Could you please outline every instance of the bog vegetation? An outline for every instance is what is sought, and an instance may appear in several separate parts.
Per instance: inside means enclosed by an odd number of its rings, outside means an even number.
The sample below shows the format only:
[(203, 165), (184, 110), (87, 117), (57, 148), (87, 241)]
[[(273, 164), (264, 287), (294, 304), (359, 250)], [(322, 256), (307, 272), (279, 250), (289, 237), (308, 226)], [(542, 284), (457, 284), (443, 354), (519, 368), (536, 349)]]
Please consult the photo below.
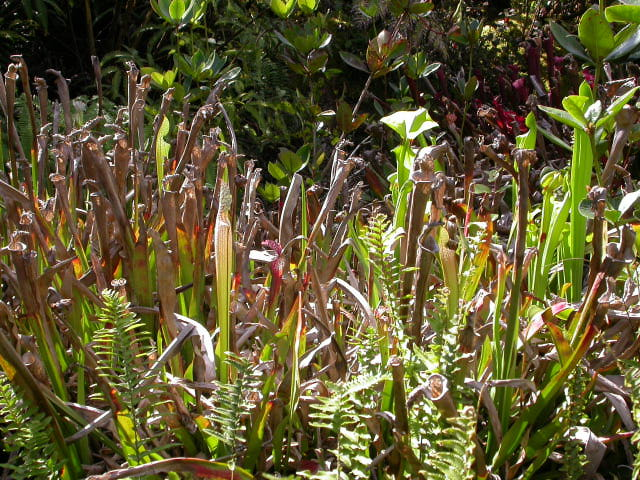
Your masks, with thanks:
[[(0, 92), (0, 429), (3, 439), (3, 478), (69, 479), (168, 478), (451, 479), (640, 478), (640, 326), (638, 252), (638, 59), (640, 55), (640, 6), (631, 1), (430, 2), (422, 0), (321, 1), (151, 0), (77, 3), (4, 0)], [(51, 54), (63, 43), (67, 54)]]

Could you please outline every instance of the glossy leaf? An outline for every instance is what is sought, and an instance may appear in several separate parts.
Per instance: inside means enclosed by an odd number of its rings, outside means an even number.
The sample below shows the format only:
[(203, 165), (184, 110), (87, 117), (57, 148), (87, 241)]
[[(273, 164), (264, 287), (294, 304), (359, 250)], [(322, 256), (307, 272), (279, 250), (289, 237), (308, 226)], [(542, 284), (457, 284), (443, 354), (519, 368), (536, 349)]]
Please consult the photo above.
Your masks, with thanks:
[(566, 97), (562, 100), (562, 104), (565, 109), (581, 126), (583, 128), (587, 125), (587, 121), (584, 114), (588, 106), (589, 98), (581, 96), (572, 95)]
[(273, 162), (269, 162), (268, 165), (268, 171), (271, 176), (276, 180), (279, 181), (283, 180), (288, 177), (287, 176), (287, 175), (278, 164), (279, 163)]
[(175, 23), (179, 23), (182, 19), (183, 16), (186, 10), (186, 8), (184, 0), (172, 0), (169, 6), (169, 12), (171, 20)]
[(596, 128), (602, 125), (611, 118), (615, 118), (615, 117), (622, 109), (633, 97), (636, 93), (640, 87), (634, 87), (627, 92), (616, 99), (605, 111), (604, 115), (596, 124)]
[(538, 129), (536, 119), (534, 113), (530, 112), (527, 116), (525, 120), (525, 124), (529, 130), (527, 133), (520, 135), (516, 137), (516, 143), (518, 148), (525, 149), (535, 149), (536, 145), (537, 135)]
[(296, 5), (296, 0), (271, 0), (270, 5), (271, 9), (277, 15), (282, 18), (286, 18), (291, 15)]
[(314, 12), (317, 8), (319, 3), (319, 0), (298, 0), (298, 5), (302, 11), (302, 12), (306, 14), (310, 14)]
[(602, 13), (594, 8), (590, 8), (581, 18), (578, 29), (579, 41), (584, 45), (591, 55), (596, 61), (600, 61), (608, 55), (615, 46), (613, 30)]
[(580, 129), (584, 129), (587, 123), (582, 123), (565, 110), (556, 109), (556, 108), (539, 105), (539, 108), (546, 113), (552, 118), (560, 122), (573, 128)]
[(623, 197), (618, 206), (618, 211), (622, 214), (626, 213), (640, 198), (640, 190), (628, 193)]
[(619, 22), (640, 24), (640, 5), (634, 5), (625, 4), (621, 5), (613, 5), (606, 8), (605, 13), (606, 20), (610, 22)]
[(550, 28), (552, 33), (559, 44), (567, 51), (581, 60), (589, 62), (593, 62), (593, 61), (585, 49), (581, 44), (576, 36), (569, 33), (568, 31), (558, 24), (554, 22), (550, 22)]
[(605, 61), (614, 61), (625, 57), (637, 51), (640, 44), (640, 26), (628, 26), (629, 33), (619, 40), (616, 34), (616, 47), (606, 56)]
[(412, 140), (418, 137), (422, 133), (432, 129), (438, 127), (438, 123), (432, 120), (426, 109), (421, 108), (414, 111), (400, 111), (382, 118), (381, 122), (388, 126), (398, 133), (402, 138)]

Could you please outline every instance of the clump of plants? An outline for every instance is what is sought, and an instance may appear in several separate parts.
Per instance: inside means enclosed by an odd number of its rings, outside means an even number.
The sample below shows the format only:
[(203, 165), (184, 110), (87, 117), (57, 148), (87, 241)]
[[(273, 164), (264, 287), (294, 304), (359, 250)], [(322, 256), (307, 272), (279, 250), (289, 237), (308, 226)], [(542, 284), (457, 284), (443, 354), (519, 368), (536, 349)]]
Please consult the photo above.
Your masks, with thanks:
[[(57, 100), (51, 102), (41, 80), (33, 96), (25, 60), (16, 55), (0, 85), (3, 142), (0, 177), (0, 409), (7, 457), (3, 467), (12, 478), (408, 478), (577, 478), (615, 473), (621, 478), (637, 477), (638, 345), (637, 183), (627, 171), (637, 135), (636, 79), (617, 77), (640, 47), (639, 6), (624, 4), (586, 10), (574, 35), (558, 24), (550, 24), (550, 35), (594, 76), (556, 103), (551, 91), (559, 74), (523, 77), (535, 90), (520, 122), (478, 97), (479, 79), (469, 71), (441, 85), (455, 85), (459, 92), (432, 104), (415, 89), (440, 69), (423, 58), (405, 34), (408, 24), (430, 22), (431, 2), (413, 1), (362, 2), (363, 14), (392, 20), (391, 27), (373, 34), (364, 53), (340, 53), (343, 63), (365, 74), (356, 102), (340, 101), (334, 112), (302, 112), (314, 119), (308, 142), (299, 150), (282, 149), (278, 158), (251, 160), (241, 155), (233, 99), (227, 100), (240, 71), (221, 69), (210, 89), (191, 100), (169, 84), (155, 107), (151, 87), (159, 73), (128, 65), (125, 104), (113, 107), (101, 97), (72, 102), (64, 77), (55, 71)], [(330, 37), (316, 24), (306, 21), (279, 33), (293, 72), (303, 77), (312, 95), (319, 95)], [(283, 17), (316, 9), (316, 2), (271, 2), (275, 13)], [(462, 16), (458, 25), (469, 46), (481, 40), (482, 26)], [(378, 98), (376, 81), (413, 93), (390, 104)], [(278, 203), (270, 203), (261, 166), (270, 172)], [(383, 161), (366, 152), (369, 142), (384, 153)], [(156, 10), (173, 18), (177, 11), (158, 3)]]

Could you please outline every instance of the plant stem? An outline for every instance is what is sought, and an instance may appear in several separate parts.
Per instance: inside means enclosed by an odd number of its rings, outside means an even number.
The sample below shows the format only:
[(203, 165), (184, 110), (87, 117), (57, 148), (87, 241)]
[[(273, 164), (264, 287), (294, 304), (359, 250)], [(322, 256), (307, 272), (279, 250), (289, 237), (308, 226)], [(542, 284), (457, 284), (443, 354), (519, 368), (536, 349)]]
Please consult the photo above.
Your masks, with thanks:
[[(521, 290), (524, 274), (523, 269), (528, 217), (529, 191), (528, 184), (529, 167), (535, 159), (535, 150), (517, 150), (514, 155), (518, 168), (518, 199), (517, 208), (518, 212), (517, 221), (516, 239), (514, 251), (513, 276), (513, 283), (510, 294), (509, 307), (501, 364), (496, 376), (497, 379), (508, 379), (514, 377), (517, 352), (517, 344), (519, 337), (519, 317), (521, 305)], [(510, 417), (512, 388), (505, 387), (498, 390), (496, 398), (496, 405), (500, 414), (500, 419), (503, 431), (507, 431)]]

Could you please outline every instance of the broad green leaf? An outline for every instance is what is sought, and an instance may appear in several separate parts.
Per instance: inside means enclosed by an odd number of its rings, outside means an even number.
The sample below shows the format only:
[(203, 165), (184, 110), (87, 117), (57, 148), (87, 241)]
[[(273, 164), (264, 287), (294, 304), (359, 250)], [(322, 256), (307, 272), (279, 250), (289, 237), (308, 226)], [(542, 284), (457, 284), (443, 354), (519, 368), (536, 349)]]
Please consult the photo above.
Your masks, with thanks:
[(638, 50), (640, 43), (640, 26), (634, 25), (630, 25), (616, 35), (616, 46), (613, 51), (610, 52), (605, 59), (605, 61), (612, 61), (620, 59)]
[(606, 8), (605, 13), (606, 20), (610, 22), (619, 22), (640, 24), (640, 5), (614, 5)]
[(493, 191), (491, 188), (486, 185), (482, 184), (473, 184), (473, 193), (476, 194), (483, 194), (492, 193)]
[(268, 165), (268, 171), (269, 173), (275, 180), (280, 181), (286, 178), (287, 174), (280, 167), (276, 162), (269, 162)]
[(618, 207), (618, 211), (623, 215), (628, 209), (632, 207), (635, 202), (640, 198), (640, 190), (628, 193), (622, 199)]
[(532, 111), (526, 116), (525, 125), (529, 128), (528, 132), (517, 136), (516, 139), (516, 144), (518, 148), (525, 149), (535, 149), (538, 129), (536, 119)]
[(286, 45), (291, 48), (294, 49), (296, 48), (282, 33), (276, 30), (274, 32), (277, 38)]
[(414, 111), (399, 111), (382, 118), (381, 122), (393, 129), (404, 139), (412, 140), (416, 138), (422, 133), (432, 129), (438, 127), (438, 123), (432, 120), (429, 114), (425, 108), (420, 108)]
[(569, 113), (566, 111), (550, 107), (539, 105), (538, 107), (546, 113), (552, 118), (564, 124), (577, 129), (583, 129), (586, 125), (585, 123), (581, 123), (577, 120)]
[(358, 10), (362, 13), (369, 18), (371, 18), (375, 17), (378, 13), (380, 9), (379, 5), (376, 4), (376, 2), (371, 2), (370, 5), (365, 4), (368, 2), (363, 2), (358, 6)]
[(615, 47), (614, 34), (610, 25), (602, 14), (594, 8), (589, 8), (582, 17), (579, 24), (578, 31), (579, 41), (584, 45), (595, 60), (599, 61), (606, 57)]
[(332, 34), (328, 34), (326, 33), (322, 35), (320, 43), (316, 46), (317, 49), (321, 49), (327, 47), (330, 43), (332, 39)]
[(437, 62), (429, 64), (421, 73), (420, 76), (422, 77), (426, 77), (438, 70), (442, 65), (441, 63)]
[(634, 87), (624, 94), (619, 97), (605, 110), (605, 114), (596, 124), (597, 128), (603, 124), (610, 118), (614, 118), (631, 99), (636, 93), (640, 87)]
[(172, 0), (169, 6), (169, 11), (171, 19), (174, 23), (178, 23), (181, 21), (186, 9), (184, 0)]
[(285, 169), (287, 173), (291, 174), (291, 175), (299, 170), (303, 163), (300, 157), (294, 152), (290, 150), (285, 148), (281, 148), (278, 157), (281, 163)]
[(324, 71), (326, 64), (328, 60), (328, 53), (324, 50), (314, 50), (307, 56), (306, 65), (306, 70), (311, 74), (319, 72)]
[(181, 26), (194, 22), (196, 22), (201, 18), (204, 13), (206, 9), (206, 2), (202, 2), (198, 0), (188, 0), (188, 4), (181, 18)]
[(298, 5), (302, 11), (302, 12), (306, 14), (310, 14), (314, 12), (316, 10), (319, 3), (319, 0), (298, 0)]
[(606, 210), (605, 208), (604, 216), (607, 221), (611, 223), (616, 224), (620, 221), (622, 214), (617, 210), (615, 210), (608, 208)]
[(595, 216), (593, 209), (593, 203), (590, 199), (586, 198), (579, 203), (578, 209), (580, 214), (584, 217), (588, 219), (593, 219)]
[(280, 198), (280, 190), (276, 184), (268, 182), (263, 187), (259, 189), (261, 195), (266, 201), (271, 202), (277, 202)]
[(582, 60), (589, 62), (593, 62), (586, 50), (580, 43), (575, 35), (570, 34), (568, 31), (558, 24), (554, 22), (550, 22), (550, 28), (553, 35), (560, 45), (571, 54)]
[(241, 71), (241, 67), (234, 67), (231, 68), (221, 75), (215, 83), (214, 88), (220, 87), (221, 86), (225, 87), (232, 83), (237, 78)]
[(359, 114), (354, 120), (352, 107), (346, 102), (340, 99), (336, 112), (336, 122), (339, 129), (346, 133), (354, 131), (363, 123), (366, 118), (367, 114)]
[(587, 81), (586, 80), (582, 82), (581, 83), (579, 87), (579, 96), (581, 96), (586, 97), (592, 101), (594, 100), (594, 95), (593, 90)]
[(599, 118), (602, 113), (602, 101), (598, 100), (591, 104), (587, 109), (584, 115), (588, 123), (595, 123)]
[(565, 97), (562, 101), (562, 104), (566, 111), (580, 124), (582, 128), (586, 127), (587, 123), (584, 113), (586, 111), (589, 100), (587, 97), (573, 95)]
[(164, 81), (164, 76), (161, 72), (157, 71), (151, 71), (150, 73), (152, 81), (162, 88), (167, 88), (167, 86)]
[(151, 0), (151, 5), (154, 11), (166, 21), (171, 23), (171, 14), (169, 10), (170, 4), (170, 0)]
[(287, 18), (292, 12), (296, 4), (295, 0), (271, 0), (270, 6), (273, 12), (277, 15), (282, 18)]

